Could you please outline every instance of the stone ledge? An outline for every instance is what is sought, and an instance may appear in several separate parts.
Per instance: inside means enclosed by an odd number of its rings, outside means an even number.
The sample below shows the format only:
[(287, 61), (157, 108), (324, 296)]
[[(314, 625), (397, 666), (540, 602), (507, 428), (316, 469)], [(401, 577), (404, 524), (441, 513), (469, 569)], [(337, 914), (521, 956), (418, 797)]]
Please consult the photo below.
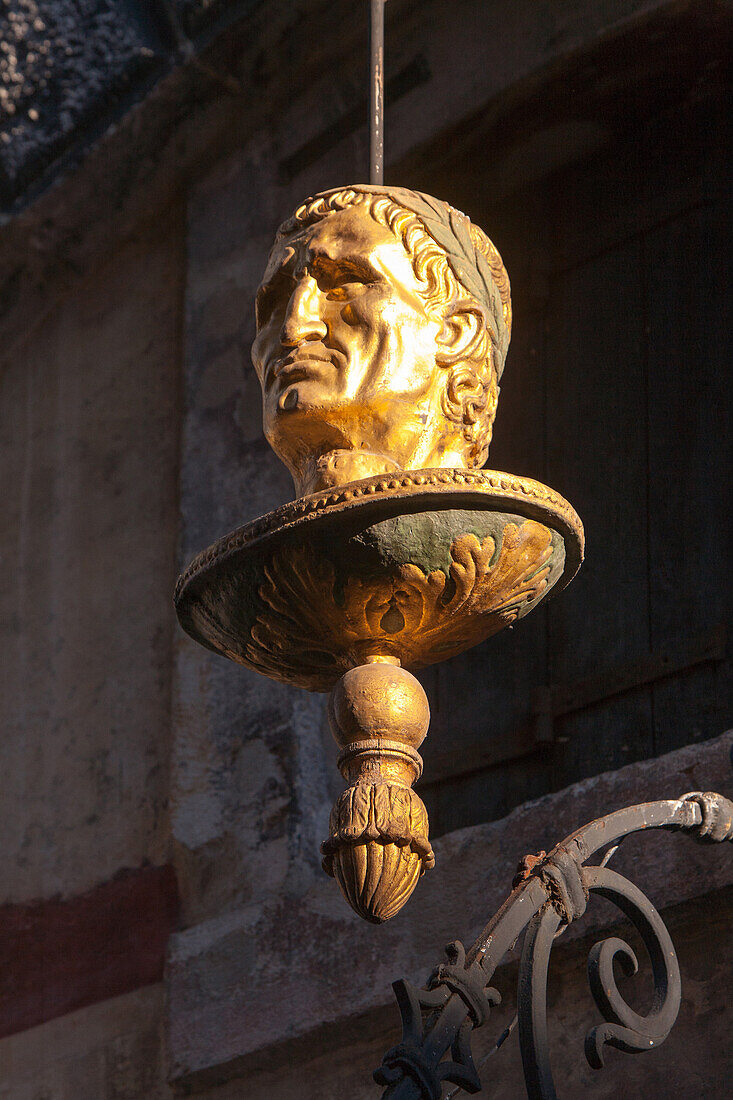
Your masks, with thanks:
[(156, 983), (75, 1011), (0, 1041), (0, 1100), (89, 1100), (95, 1098), (143, 1097), (147, 1100), (169, 1100), (171, 1094), (164, 1080), (164, 1055), (161, 1023), (164, 1011), (164, 990), (162, 984)]
[[(402, 975), (421, 984), (440, 957), (444, 942), (458, 937), (469, 943), (508, 894), (516, 865), (523, 854), (549, 848), (579, 826), (601, 815), (638, 802), (678, 796), (691, 790), (713, 790), (732, 795), (733, 730), (715, 739), (592, 778), (519, 807), (502, 820), (458, 831), (436, 840), (437, 869), (423, 879), (407, 908), (389, 924), (377, 927), (364, 924), (349, 911), (330, 880), (322, 879), (303, 895), (273, 897), (268, 903), (211, 920), (172, 937), (169, 957), (169, 1027), (172, 1082), (187, 1093), (227, 1080), (262, 1062), (267, 1049), (286, 1043), (300, 1044), (321, 1029), (372, 1016), (391, 1002), (391, 982)], [(699, 897), (733, 883), (733, 861), (728, 846), (703, 846), (682, 835), (657, 834), (631, 838), (613, 861), (661, 908)], [(594, 906), (568, 933), (566, 939), (581, 937), (608, 923), (608, 914)]]

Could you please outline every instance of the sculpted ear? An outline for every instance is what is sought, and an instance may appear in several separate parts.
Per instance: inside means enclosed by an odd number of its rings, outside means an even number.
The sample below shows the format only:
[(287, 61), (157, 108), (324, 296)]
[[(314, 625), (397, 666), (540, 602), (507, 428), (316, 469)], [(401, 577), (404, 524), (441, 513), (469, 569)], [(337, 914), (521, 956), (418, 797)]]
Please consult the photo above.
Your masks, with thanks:
[(461, 425), (463, 437), (469, 445), (469, 453), (472, 464), (481, 465), (486, 458), (498, 396), (497, 373), (495, 369), (492, 343), (482, 310), (472, 303), (462, 303), (446, 316), (438, 342), (440, 349), (435, 360), (447, 369), (442, 401), (443, 412), (455, 423)]
[(440, 350), (436, 358), (441, 365), (449, 366), (461, 359), (472, 358), (476, 352), (486, 329), (486, 320), (480, 308), (472, 303), (461, 303), (451, 308), (443, 322), (443, 328), (437, 339)]

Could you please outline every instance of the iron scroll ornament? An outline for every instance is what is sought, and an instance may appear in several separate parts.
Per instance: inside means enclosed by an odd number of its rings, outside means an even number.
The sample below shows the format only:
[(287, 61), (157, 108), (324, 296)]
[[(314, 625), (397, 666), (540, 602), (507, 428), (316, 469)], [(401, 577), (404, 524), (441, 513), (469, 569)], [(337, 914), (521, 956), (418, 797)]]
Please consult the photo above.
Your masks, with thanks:
[[(593, 1068), (602, 1067), (605, 1044), (633, 1054), (656, 1048), (667, 1037), (677, 1017), (681, 999), (679, 967), (670, 937), (656, 909), (640, 890), (606, 864), (626, 836), (648, 829), (684, 830), (704, 842), (733, 841), (733, 803), (716, 792), (691, 792), (678, 799), (639, 804), (602, 817), (575, 831), (546, 855), (524, 857), (512, 892), (467, 952), (459, 940), (445, 948), (449, 960), (435, 968), (425, 988), (419, 989), (402, 979), (393, 984), (403, 1023), (403, 1041), (388, 1051), (373, 1078), (384, 1087), (383, 1100), (441, 1100), (445, 1082), (457, 1086), (452, 1092), (478, 1093), (482, 1085), (469, 1045), (472, 1031), (486, 1023), (491, 1007), (500, 1003), (500, 993), (488, 985), (499, 963), (526, 929), (518, 979), (518, 1018), (521, 1055), (529, 1100), (557, 1100), (549, 1053), (546, 994), (550, 952), (557, 933), (584, 913), (591, 893), (597, 893), (614, 903), (635, 925), (650, 956), (654, 985), (653, 1004), (645, 1017), (638, 1014), (622, 999), (612, 969), (616, 958), (630, 975), (639, 967), (630, 945), (613, 936), (593, 946), (587, 966), (591, 993), (604, 1021), (586, 1033), (585, 1056)], [(583, 866), (588, 859), (606, 849), (601, 865)], [(511, 1029), (511, 1024), (491, 1050), (495, 1053)]]

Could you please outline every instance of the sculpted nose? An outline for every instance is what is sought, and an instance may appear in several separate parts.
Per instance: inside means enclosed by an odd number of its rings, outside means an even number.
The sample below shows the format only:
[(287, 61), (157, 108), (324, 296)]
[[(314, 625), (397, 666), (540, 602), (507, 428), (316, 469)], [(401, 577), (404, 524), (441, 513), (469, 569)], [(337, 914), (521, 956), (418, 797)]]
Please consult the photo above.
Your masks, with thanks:
[(311, 276), (305, 276), (297, 284), (290, 298), (281, 330), (281, 341), (284, 345), (295, 346), (304, 340), (326, 337), (328, 330), (322, 316), (322, 297), (316, 282)]

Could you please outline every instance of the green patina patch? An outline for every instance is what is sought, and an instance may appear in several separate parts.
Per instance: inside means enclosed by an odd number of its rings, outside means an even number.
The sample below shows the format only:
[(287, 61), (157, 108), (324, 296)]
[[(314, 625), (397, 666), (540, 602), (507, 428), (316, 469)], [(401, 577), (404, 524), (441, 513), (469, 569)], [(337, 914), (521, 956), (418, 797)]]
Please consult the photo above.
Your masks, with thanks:
[[(365, 514), (337, 517), (298, 531), (289, 531), (220, 560), (211, 572), (206, 572), (192, 583), (188, 598), (197, 637), (212, 648), (225, 647), (231, 655), (243, 656), (258, 617), (273, 612), (298, 620), (298, 603), (306, 594), (296, 585), (290, 590), (295, 575), (280, 567), (289, 560), (294, 562), (304, 550), (309, 569), (315, 567), (314, 586), (325, 599), (324, 580), (337, 607), (345, 606), (344, 588), (349, 580), (389, 579), (402, 565), (413, 564), (427, 575), (439, 569), (449, 578), (444, 597), (449, 600), (455, 587), (450, 574), (452, 545), (462, 536), (473, 535), (481, 543), (489, 535), (495, 542), (489, 569), (500, 555), (506, 526), (513, 523), (520, 528), (530, 520), (514, 512), (483, 509), (434, 508), (389, 516), (368, 524)], [(551, 536), (551, 553), (542, 560), (537, 560), (526, 580), (549, 565), (546, 593), (562, 575), (565, 563), (565, 543), (561, 534), (544, 523)], [(266, 610), (261, 594), (274, 568), (278, 576), (275, 585), (278, 608)], [(321, 662), (324, 669), (336, 663), (335, 653), (323, 651)], [(318, 638), (308, 638), (309, 659), (312, 663)], [(535, 603), (530, 601), (519, 607), (518, 618), (527, 613)]]
[[(481, 542), (489, 535), (493, 537), (495, 546), (490, 565), (494, 564), (501, 550), (504, 530), (509, 522), (520, 526), (526, 521), (524, 517), (511, 513), (476, 510), (449, 509), (438, 511), (426, 511), (382, 520), (336, 543), (324, 540), (318, 549), (334, 566), (336, 575), (334, 596), (339, 607), (344, 603), (343, 586), (350, 577), (361, 576), (370, 578), (387, 576), (402, 565), (414, 564), (426, 575), (436, 570), (442, 570), (450, 580), (445, 595), (451, 595), (450, 567), (453, 560), (450, 552), (452, 544), (463, 535), (472, 534)], [(552, 551), (548, 581), (551, 586), (561, 574), (564, 566), (564, 541), (559, 533), (552, 531)]]

